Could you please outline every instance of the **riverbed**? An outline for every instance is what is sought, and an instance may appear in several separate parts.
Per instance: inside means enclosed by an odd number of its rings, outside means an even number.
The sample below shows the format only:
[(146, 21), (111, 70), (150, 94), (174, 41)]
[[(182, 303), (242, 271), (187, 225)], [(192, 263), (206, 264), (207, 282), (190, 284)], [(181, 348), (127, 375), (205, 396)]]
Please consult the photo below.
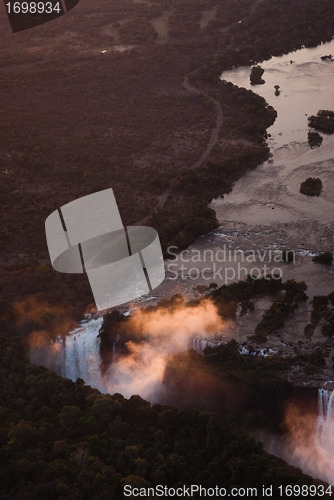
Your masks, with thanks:
[[(268, 130), (268, 143), (273, 158), (248, 173), (236, 183), (230, 194), (212, 201), (211, 206), (216, 212), (220, 226), (210, 234), (200, 237), (186, 250), (175, 256), (173, 260), (166, 261), (166, 281), (153, 292), (156, 300), (177, 293), (193, 298), (200, 297), (199, 285), (208, 286), (213, 282), (220, 286), (244, 279), (247, 273), (251, 273), (256, 277), (270, 274), (281, 277), (283, 281), (290, 279), (307, 282), (309, 301), (301, 304), (282, 329), (269, 337), (267, 347), (282, 355), (293, 355), (296, 348), (301, 352), (308, 352), (319, 346), (329, 351), (326, 368), (319, 374), (307, 377), (302, 373), (291, 373), (291, 380), (298, 384), (320, 386), (333, 377), (331, 358), (334, 352), (332, 339), (324, 338), (318, 325), (311, 339), (304, 336), (304, 327), (310, 322), (312, 298), (317, 295), (327, 295), (334, 290), (334, 267), (313, 263), (312, 259), (316, 254), (334, 248), (334, 136), (323, 134), (322, 147), (311, 149), (308, 144), (307, 135), (309, 130), (307, 117), (321, 109), (334, 109), (334, 62), (321, 60), (322, 55), (334, 54), (334, 41), (313, 48), (300, 50), (263, 62), (265, 84), (251, 86), (249, 78), (251, 67), (242, 67), (223, 73), (221, 78), (260, 94), (278, 111), (277, 121)], [(249, 337), (272, 302), (269, 298), (256, 300), (254, 311), (236, 318), (235, 324), (230, 324), (229, 333), (241, 344), (247, 345)], [(319, 197), (308, 197), (299, 192), (300, 184), (309, 177), (320, 177), (324, 186)], [(290, 248), (294, 254), (294, 262), (287, 264), (281, 260), (281, 251)], [(145, 306), (146, 297), (139, 300), (133, 307)], [(275, 85), (280, 85), (280, 96), (275, 95)]]
[[(240, 267), (249, 271), (254, 268), (264, 270), (263, 264), (267, 264), (267, 271), (275, 270), (281, 273), (283, 280), (290, 279), (307, 282), (310, 300), (314, 295), (327, 294), (334, 290), (334, 267), (312, 263), (312, 257), (318, 253), (328, 250), (332, 251), (334, 246), (334, 135), (321, 134), (323, 138), (322, 147), (311, 149), (308, 144), (307, 135), (309, 130), (307, 117), (322, 109), (334, 109), (334, 61), (320, 59), (322, 55), (334, 54), (334, 40), (314, 48), (306, 48), (262, 62), (264, 85), (250, 85), (250, 67), (240, 67), (223, 73), (221, 78), (259, 94), (278, 111), (276, 122), (268, 129), (268, 143), (270, 147), (272, 158), (246, 174), (234, 186), (230, 193), (212, 201), (211, 206), (215, 211), (220, 225), (215, 231), (200, 238), (171, 263), (167, 262), (167, 281), (160, 288), (164, 290), (178, 283), (176, 288), (189, 294), (199, 283), (205, 285), (215, 282), (219, 285), (243, 279), (244, 275), (237, 272)], [(320, 196), (309, 197), (300, 193), (300, 184), (309, 177), (318, 177), (322, 180), (323, 188)], [(278, 263), (280, 250), (291, 249), (295, 254), (295, 262), (291, 264)], [(205, 257), (209, 250), (214, 256), (223, 250), (229, 256), (223, 263), (216, 261), (216, 269)], [(246, 261), (247, 252), (257, 254), (257, 260)], [(280, 95), (275, 95), (275, 84), (280, 86)], [(304, 324), (308, 321), (304, 313)], [(223, 272), (217, 272), (217, 265)], [(226, 275), (225, 268), (230, 269)]]
[[(323, 135), (324, 139), (320, 148), (310, 149), (307, 140), (307, 117), (321, 109), (334, 109), (334, 62), (321, 60), (321, 56), (334, 52), (334, 41), (311, 49), (304, 49), (263, 62), (265, 84), (251, 87), (249, 82), (250, 68), (239, 68), (223, 73), (222, 78), (260, 94), (278, 111), (278, 118), (268, 132), (268, 142), (272, 155), (271, 159), (247, 174), (236, 183), (230, 194), (211, 202), (221, 225), (211, 233), (198, 238), (186, 251), (176, 254), (174, 259), (165, 262), (166, 279), (153, 293), (130, 304), (123, 305), (120, 310), (127, 315), (133, 314), (135, 310), (148, 304), (157, 303), (159, 299), (179, 293), (189, 298), (201, 298), (204, 288), (213, 283), (221, 285), (244, 279), (247, 273), (280, 275), (283, 280), (291, 279), (307, 282), (309, 300), (302, 304), (279, 332), (270, 337), (261, 355), (277, 354), (282, 356), (311, 351), (317, 346), (326, 347), (328, 351), (327, 366), (321, 373), (307, 377), (304, 372), (290, 373), (290, 380), (298, 385), (321, 386), (333, 378), (332, 357), (334, 351), (332, 339), (324, 338), (317, 327), (311, 339), (304, 336), (304, 327), (310, 321), (311, 300), (314, 295), (328, 294), (334, 290), (334, 267), (312, 263), (312, 256), (326, 250), (334, 251), (334, 175), (334, 136)], [(66, 337), (59, 337), (52, 345), (31, 349), (31, 361), (46, 366), (73, 380), (80, 377), (103, 392), (108, 392), (100, 374), (99, 340), (98, 335), (103, 319), (87, 317), (78, 328)], [(226, 322), (224, 329), (226, 339), (235, 338), (241, 345), (242, 352), (247, 353), (248, 335), (252, 333), (271, 301), (268, 296), (255, 301), (254, 311), (242, 316), (239, 310), (235, 321)], [(303, 447), (301, 456), (297, 444), (288, 455), (276, 446), (271, 447), (267, 444), (268, 450), (301, 467), (306, 471), (330, 481), (334, 476), (331, 468), (327, 474), (320, 473), (312, 460), (312, 447)], [(300, 184), (308, 177), (320, 177), (324, 186), (320, 197), (307, 197), (299, 192)], [(281, 252), (285, 248), (294, 252), (294, 262), (286, 263), (281, 261)], [(314, 417), (310, 417), (309, 423), (313, 440), (316, 435)], [(275, 95), (274, 85), (280, 85), (280, 96)], [(194, 338), (193, 346), (201, 346), (201, 339)], [(306, 466), (302, 458), (310, 458), (310, 466)]]

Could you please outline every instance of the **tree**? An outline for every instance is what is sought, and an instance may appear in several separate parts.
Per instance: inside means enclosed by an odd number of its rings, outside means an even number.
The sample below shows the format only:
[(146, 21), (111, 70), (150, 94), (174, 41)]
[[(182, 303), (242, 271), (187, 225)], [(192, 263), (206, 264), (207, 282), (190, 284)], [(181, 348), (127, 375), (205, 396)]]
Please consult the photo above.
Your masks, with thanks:
[(251, 85), (262, 84), (266, 83), (265, 82), (262, 78), (263, 72), (264, 74), (264, 70), (262, 67), (258, 66), (253, 66), (251, 70), (250, 79), (250, 81)]

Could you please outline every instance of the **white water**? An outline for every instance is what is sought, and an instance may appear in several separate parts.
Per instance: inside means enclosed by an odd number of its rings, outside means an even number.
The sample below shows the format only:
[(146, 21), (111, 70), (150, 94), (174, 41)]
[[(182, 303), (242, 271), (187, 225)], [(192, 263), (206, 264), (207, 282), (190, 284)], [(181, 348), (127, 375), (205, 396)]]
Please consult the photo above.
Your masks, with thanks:
[(118, 350), (121, 339), (118, 334), (112, 346), (113, 360), (108, 369), (102, 376), (101, 370), (100, 341), (99, 334), (103, 321), (103, 317), (95, 319), (88, 315), (76, 329), (65, 336), (59, 336), (54, 341), (31, 347), (30, 358), (32, 363), (44, 366), (75, 382), (79, 377), (87, 384), (103, 393), (111, 393), (120, 392), (126, 397), (130, 397), (133, 393), (139, 394), (146, 399), (156, 403), (162, 389), (162, 381), (159, 377), (159, 370), (166, 365), (169, 355), (186, 351), (192, 347), (201, 355), (206, 347), (218, 347), (222, 342), (213, 338), (209, 340), (202, 337), (188, 338), (185, 334), (186, 327), (180, 326), (180, 336), (168, 336), (168, 328), (163, 340), (141, 343), (136, 344), (135, 355), (129, 347), (132, 354), (127, 356), (117, 355)]
[[(268, 131), (270, 135), (268, 142), (273, 158), (247, 174), (236, 183), (230, 193), (213, 201), (211, 206), (215, 211), (221, 226), (216, 232), (223, 243), (228, 232), (239, 230), (248, 235), (241, 243), (248, 248), (269, 245), (284, 245), (297, 251), (298, 263), (291, 267), (291, 278), (304, 279), (309, 285), (309, 295), (327, 293), (334, 288), (333, 268), (315, 269), (308, 254), (334, 248), (334, 135), (322, 134), (323, 142), (320, 148), (310, 149), (307, 141), (308, 125), (307, 117), (323, 109), (334, 109), (334, 62), (320, 60), (322, 55), (334, 54), (334, 40), (314, 48), (301, 50), (260, 63), (265, 71), (263, 75), (264, 85), (250, 86), (250, 67), (242, 67), (223, 73), (221, 78), (238, 86), (249, 89), (265, 98), (267, 102), (275, 108), (278, 114), (276, 121)], [(334, 484), (334, 392), (320, 388), (318, 417), (315, 424), (312, 415), (288, 415), (290, 433), (289, 442), (274, 442), (267, 446), (268, 451), (280, 456), (288, 462), (298, 466), (308, 474)], [(320, 177), (324, 186), (320, 196), (311, 198), (299, 193), (300, 184), (308, 177)], [(274, 85), (280, 85), (280, 96), (275, 95)]]
[(291, 406), (287, 408), (285, 419), (285, 423), (287, 430), (287, 435), (284, 439), (261, 432), (257, 433), (257, 438), (264, 443), (266, 451), (281, 458), (285, 461), (299, 468), (305, 473), (313, 477), (329, 483), (334, 486), (334, 391), (322, 389), (318, 389), (318, 414), (316, 419), (314, 415), (295, 405), (291, 401)]
[[(318, 389), (318, 417), (313, 431), (307, 437), (307, 431), (304, 430), (306, 440), (306, 444), (301, 441), (297, 438), (292, 448), (291, 463), (301, 467), (303, 471), (312, 476), (320, 479), (334, 485), (334, 391), (323, 389)], [(289, 457), (284, 458), (290, 462)], [(305, 427), (307, 430), (307, 419)]]
[[(307, 135), (309, 130), (307, 116), (314, 114), (321, 108), (334, 109), (334, 62), (321, 60), (322, 55), (334, 54), (334, 40), (314, 48), (303, 49), (259, 63), (265, 70), (263, 77), (266, 84), (251, 86), (249, 79), (251, 67), (240, 67), (223, 73), (221, 78), (259, 94), (278, 111), (278, 116), (274, 124), (267, 130), (271, 135), (268, 141), (273, 158), (247, 173), (234, 185), (230, 193), (213, 200), (210, 206), (215, 210), (220, 226), (213, 232), (198, 239), (188, 248), (189, 252), (200, 252), (202, 257), (196, 261), (182, 259), (180, 254), (167, 268), (167, 279), (157, 292), (164, 291), (171, 295), (175, 292), (175, 285), (179, 286), (181, 293), (190, 295), (197, 284), (209, 286), (212, 281), (221, 286), (243, 278), (254, 267), (253, 263), (242, 262), (243, 273), (239, 273), (240, 255), (236, 258), (227, 258), (223, 264), (217, 259), (208, 263), (204, 257), (206, 251), (211, 251), (215, 255), (225, 248), (235, 251), (262, 253), (266, 250), (276, 252), (288, 248), (296, 252), (296, 262), (292, 265), (265, 260), (266, 272), (258, 257), (256, 265), (263, 275), (279, 267), (283, 281), (290, 279), (308, 282), (308, 297), (332, 293), (334, 289), (334, 266), (323, 266), (312, 263), (312, 257), (318, 253), (334, 249), (334, 135), (323, 134), (323, 143), (319, 148), (311, 149), (308, 144)], [(309, 177), (318, 177), (322, 180), (323, 188), (320, 196), (311, 197), (300, 194), (300, 184)], [(292, 331), (298, 324), (299, 340), (305, 343), (304, 328), (308, 321), (308, 310), (298, 323), (295, 317)], [(274, 87), (277, 83), (281, 88), (281, 94), (276, 97)], [(295, 337), (283, 339), (286, 343), (295, 342)]]
[(66, 336), (64, 342), (64, 347), (60, 355), (63, 356), (63, 360), (60, 373), (61, 375), (74, 381), (81, 378), (89, 385), (103, 391), (103, 385), (101, 381), (101, 374), (100, 367), (101, 361), (99, 352), (100, 342), (98, 336), (102, 323), (103, 317), (96, 319), (87, 319), (81, 322), (79, 327)]
[(101, 363), (100, 354), (100, 340), (98, 336), (102, 324), (103, 318), (92, 319), (88, 314), (85, 319), (79, 323), (79, 327), (65, 335), (59, 336), (53, 341), (31, 346), (30, 351), (30, 360), (33, 364), (43, 366), (55, 372), (64, 377), (75, 381), (79, 378), (83, 379), (86, 384), (105, 392), (101, 375), (100, 367)]
[[(226, 237), (229, 221), (234, 231), (242, 224), (243, 234), (247, 235), (247, 248), (252, 248), (257, 242), (263, 248), (265, 236), (271, 244), (280, 244), (310, 254), (333, 247), (334, 193), (334, 136), (325, 136), (321, 148), (310, 150), (307, 143), (307, 115), (314, 114), (321, 108), (334, 109), (334, 63), (321, 61), (320, 56), (334, 52), (334, 41), (313, 49), (306, 49), (261, 63), (264, 70), (265, 85), (252, 87), (249, 83), (250, 68), (240, 68), (223, 74), (223, 78), (259, 93), (278, 111), (278, 118), (269, 131), (273, 137), (268, 141), (273, 153), (273, 162), (267, 162), (245, 176), (237, 182), (231, 193), (212, 203), (223, 228), (216, 233), (220, 244)], [(287, 453), (273, 451), (289, 462), (301, 467), (305, 472), (334, 484), (334, 392), (319, 389), (319, 415), (315, 426), (311, 426), (308, 436), (291, 443)], [(73, 380), (81, 377), (88, 384), (106, 393), (101, 379), (98, 332), (102, 323), (101, 319), (82, 322), (79, 328), (69, 334), (56, 354), (57, 361), (47, 356), (41, 364), (49, 367), (58, 366), (58, 373)], [(313, 288), (317, 294), (332, 292), (334, 278), (332, 268), (317, 267), (310, 263), (292, 267), (291, 276), (300, 280), (304, 279), (310, 284), (313, 280)], [(309, 176), (319, 176), (323, 181), (324, 188), (321, 197), (312, 199), (299, 194), (299, 184)], [(208, 343), (204, 339), (198, 338), (193, 341), (193, 348), (201, 353)], [(280, 96), (274, 96), (274, 87), (278, 83), (282, 92)], [(202, 239), (206, 248), (210, 246), (211, 235)], [(296, 62), (290, 65), (290, 59)]]
[(319, 389), (318, 394), (318, 403), (319, 407), (318, 412), (318, 417), (316, 429), (316, 444), (321, 455), (324, 459), (325, 465), (323, 470), (324, 478), (332, 484), (334, 484), (334, 391), (330, 391), (325, 389)]
[[(267, 451), (279, 456), (288, 462), (301, 468), (305, 473), (328, 482), (334, 485), (334, 391), (319, 388), (318, 395), (318, 417), (315, 423), (306, 415), (294, 417), (294, 421), (289, 423), (290, 433), (288, 440), (284, 443), (276, 440), (266, 444)], [(101, 361), (99, 353), (100, 341), (98, 336), (102, 323), (103, 318), (93, 319), (88, 317), (63, 340), (59, 338), (55, 344), (50, 344), (47, 350), (38, 350), (32, 351), (32, 359), (37, 363), (53, 369), (65, 377), (74, 381), (81, 377), (89, 385), (105, 393), (110, 391), (113, 386), (113, 381), (101, 377), (100, 365)], [(193, 349), (200, 353), (208, 346), (215, 347), (223, 341), (209, 341), (200, 337), (195, 337), (192, 343)], [(252, 353), (257, 356), (267, 356), (271, 349), (262, 349)], [(244, 354), (249, 354), (248, 350), (240, 346), (239, 353)], [(38, 362), (37, 353), (40, 359), (39, 363)]]
[(199, 337), (197, 337), (193, 339), (192, 344), (192, 349), (196, 352), (200, 354), (204, 354), (204, 350), (208, 347), (212, 348), (216, 348), (226, 343), (226, 340), (210, 340)]

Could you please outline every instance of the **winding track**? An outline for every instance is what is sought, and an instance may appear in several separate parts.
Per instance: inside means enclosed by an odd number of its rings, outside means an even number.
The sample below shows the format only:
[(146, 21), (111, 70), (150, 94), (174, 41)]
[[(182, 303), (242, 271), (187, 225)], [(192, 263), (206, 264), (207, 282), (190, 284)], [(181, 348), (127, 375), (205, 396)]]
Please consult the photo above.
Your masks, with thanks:
[[(217, 100), (210, 96), (206, 93), (190, 85), (189, 81), (188, 76), (185, 76), (182, 84), (185, 89), (195, 95), (200, 95), (204, 96), (214, 104), (216, 112), (216, 125), (211, 134), (209, 141), (205, 150), (197, 161), (192, 164), (188, 169), (196, 169), (202, 166), (205, 160), (207, 159), (216, 143), (217, 143), (222, 124), (223, 116), (222, 109), (220, 104)], [(159, 198), (159, 202), (158, 206), (162, 208), (167, 199), (171, 189), (171, 185)]]
[(205, 150), (197, 161), (190, 166), (191, 169), (197, 168), (201, 166), (208, 157), (216, 143), (217, 143), (219, 134), (221, 129), (223, 117), (222, 109), (220, 104), (217, 100), (210, 96), (205, 92), (203, 92), (189, 84), (188, 76), (185, 76), (183, 83), (183, 87), (190, 92), (197, 95), (203, 95), (214, 104), (216, 111), (216, 125), (211, 134), (210, 139)]

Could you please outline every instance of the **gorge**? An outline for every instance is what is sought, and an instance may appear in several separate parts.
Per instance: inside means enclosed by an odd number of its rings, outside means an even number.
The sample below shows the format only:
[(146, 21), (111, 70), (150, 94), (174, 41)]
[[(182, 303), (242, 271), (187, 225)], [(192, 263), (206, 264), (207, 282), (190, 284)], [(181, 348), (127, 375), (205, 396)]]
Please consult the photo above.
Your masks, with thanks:
[[(305, 49), (261, 63), (266, 83), (253, 89), (263, 95), (278, 110), (278, 117), (274, 125), (268, 130), (272, 159), (246, 175), (237, 182), (231, 193), (213, 201), (212, 205), (221, 224), (218, 229), (195, 242), (190, 248), (208, 249), (219, 248), (226, 242), (233, 248), (244, 251), (265, 246), (274, 251), (286, 248), (295, 250), (297, 257), (296, 264), (282, 266), (284, 277), (307, 281), (309, 298), (334, 291), (334, 275), (332, 267), (320, 267), (311, 263), (311, 256), (333, 246), (334, 231), (333, 224), (333, 156), (334, 138), (326, 135), (320, 148), (310, 149), (307, 143), (307, 115), (313, 114), (330, 102), (334, 104), (333, 81), (334, 65), (321, 59), (321, 54), (334, 49), (334, 41), (313, 49)], [(31, 348), (31, 362), (41, 364), (74, 381), (79, 378), (102, 392), (120, 392), (129, 398), (134, 392), (154, 402), (162, 388), (164, 372), (168, 357), (193, 347), (201, 353), (205, 340), (197, 335), (207, 328), (217, 333), (222, 326), (218, 317), (214, 317), (214, 328), (207, 324), (208, 315), (200, 313), (203, 323), (187, 330), (181, 342), (170, 343), (170, 332), (169, 328), (162, 342), (159, 333), (159, 348), (152, 338), (138, 349), (132, 345), (130, 362), (112, 364), (112, 373), (101, 376), (100, 342), (98, 336), (102, 323), (102, 318), (86, 318), (76, 330), (55, 340), (52, 344), (42, 349)], [(299, 466), (306, 472), (326, 481), (334, 482), (334, 473), (331, 463), (334, 451), (332, 436), (334, 428), (333, 392), (319, 388), (319, 411), (317, 421), (310, 417), (308, 422), (312, 432), (305, 442), (301, 443), (298, 436), (292, 431), (290, 444), (283, 451), (277, 444), (267, 448), (287, 461)], [(312, 175), (321, 177), (324, 185), (323, 195), (316, 200), (304, 200), (298, 192), (300, 180)], [(238, 85), (247, 86), (250, 68), (237, 68), (229, 72), (225, 72), (222, 77)], [(175, 283), (161, 285), (156, 294), (160, 298), (166, 294), (164, 286), (175, 291)], [(179, 279), (177, 285), (181, 292), (189, 289), (189, 284)], [(278, 97), (274, 92), (274, 83), (280, 85), (281, 93)], [(228, 333), (227, 341), (233, 337), (233, 330)], [(291, 116), (292, 101), (295, 110)], [(307, 344), (307, 340), (302, 338), (301, 343)], [(242, 353), (248, 355), (247, 349)], [(183, 324), (178, 320), (177, 325)]]

